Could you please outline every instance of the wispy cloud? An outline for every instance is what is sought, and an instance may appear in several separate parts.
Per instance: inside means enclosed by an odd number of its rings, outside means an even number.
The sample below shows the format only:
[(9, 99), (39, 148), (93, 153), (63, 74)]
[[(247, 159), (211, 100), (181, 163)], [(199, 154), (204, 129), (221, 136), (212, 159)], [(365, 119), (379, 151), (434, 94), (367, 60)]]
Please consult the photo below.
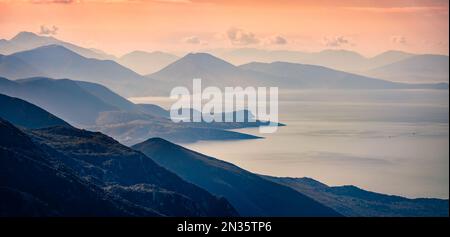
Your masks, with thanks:
[(269, 43), (275, 45), (286, 45), (288, 42), (286, 38), (282, 36), (278, 36), (280, 35), (269, 38)]
[(251, 32), (248, 32), (242, 29), (241, 29), (233, 27), (227, 31), (227, 36), (231, 43), (235, 45), (246, 45), (257, 44), (261, 41)]
[(200, 38), (197, 36), (189, 36), (191, 37), (187, 37), (183, 39), (184, 44), (185, 43), (192, 44), (200, 44), (201, 42)]
[(44, 35), (56, 35), (59, 29), (57, 26), (48, 27), (44, 25), (41, 25), (40, 28), (39, 34)]
[(351, 41), (351, 39), (345, 36), (333, 36), (331, 37), (324, 37), (322, 40), (323, 43), (326, 47), (330, 47), (337, 48), (345, 46), (352, 46), (356, 45)]
[(396, 36), (391, 36), (391, 42), (398, 44), (403, 44), (403, 45), (407, 43), (406, 37), (401, 35), (394, 35)]

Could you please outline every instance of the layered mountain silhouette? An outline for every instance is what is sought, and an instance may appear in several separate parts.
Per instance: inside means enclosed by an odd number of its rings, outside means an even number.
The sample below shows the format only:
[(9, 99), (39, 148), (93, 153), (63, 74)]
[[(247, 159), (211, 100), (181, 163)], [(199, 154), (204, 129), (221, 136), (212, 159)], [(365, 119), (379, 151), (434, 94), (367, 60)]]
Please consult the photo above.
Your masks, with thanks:
[[(37, 105), (78, 127), (105, 133), (123, 143), (129, 145), (144, 141), (152, 137), (161, 137), (176, 142), (194, 142), (200, 140), (254, 139), (259, 137), (236, 132), (224, 130), (233, 128), (254, 127), (264, 124), (260, 122), (226, 123), (175, 123), (166, 116), (169, 112), (157, 106), (151, 105), (136, 105), (101, 85), (88, 82), (73, 81), (67, 79), (57, 80), (39, 77), (11, 81), (5, 78), (0, 78), (0, 93), (10, 96), (17, 97)], [(148, 107), (158, 108), (159, 114), (155, 111), (150, 111)]]
[(74, 44), (62, 41), (50, 36), (44, 36), (38, 35), (34, 33), (25, 31), (19, 33), (10, 40), (0, 40), (0, 54), (12, 54), (21, 51), (29, 50), (43, 46), (54, 45), (59, 45), (69, 49), (84, 57), (89, 58), (93, 58), (103, 60), (112, 60), (116, 58), (112, 55), (107, 54), (97, 49), (89, 49), (78, 46)]
[(223, 60), (206, 53), (197, 53), (193, 54), (189, 54), (159, 71), (146, 77), (156, 79), (172, 85), (179, 85), (192, 88), (192, 78), (201, 78), (204, 86), (216, 86), (220, 87), (231, 86), (277, 86), (283, 89), (321, 89), (325, 88), (330, 89), (397, 89), (428, 88), (437, 89), (448, 88), (448, 84), (414, 84), (398, 83), (377, 79), (318, 66), (292, 63), (283, 62), (265, 63), (250, 63), (237, 67)]
[(7, 118), (11, 122), (17, 126), (28, 128), (42, 128), (54, 126), (69, 126), (69, 124), (55, 116), (40, 108), (20, 99), (7, 96), (0, 94), (0, 118)]
[(373, 57), (368, 59), (368, 65), (366, 68), (362, 68), (357, 71), (365, 71), (370, 70), (384, 66), (412, 57), (417, 55), (401, 51), (395, 50), (390, 50), (377, 55)]
[[(214, 194), (221, 195), (228, 199), (241, 215), (248, 216), (277, 216), (281, 213), (290, 213), (297, 212), (307, 216), (316, 215), (336, 215), (311, 202), (313, 200), (331, 208), (338, 213), (345, 216), (448, 216), (448, 200), (427, 198), (410, 199), (402, 197), (370, 192), (350, 185), (346, 186), (331, 187), (309, 178), (278, 178), (251, 173), (232, 164), (192, 151), (159, 138), (154, 138), (132, 147), (152, 157), (158, 164), (176, 173), (186, 180), (203, 188)], [(275, 183), (292, 189), (284, 189), (273, 184)], [(299, 193), (292, 193), (293, 189)]]
[[(0, 207), (0, 216), (176, 216), (233, 216), (237, 214), (225, 199), (218, 198), (196, 186), (186, 182), (177, 176), (156, 164), (153, 160), (141, 153), (124, 146), (107, 136), (100, 133), (77, 129), (67, 124), (45, 123), (45, 128), (21, 130), (0, 117), (0, 158), (2, 203)], [(40, 112), (36, 114), (37, 121), (33, 121), (34, 118), (23, 114), (11, 114), (15, 109), (5, 114), (6, 119), (22, 120), (27, 119), (31, 125), (42, 123), (42, 117), (55, 117), (35, 106), (24, 101), (4, 96), (0, 99), (11, 101), (10, 104), (17, 103), (14, 107), (22, 107), (31, 113)]]
[(139, 150), (150, 157), (162, 166), (173, 172), (177, 173), (180, 177), (205, 189), (214, 194), (225, 197), (236, 209), (242, 216), (338, 216), (339, 214), (327, 207), (320, 204), (308, 197), (289, 188), (275, 184), (264, 179), (255, 174), (249, 172), (229, 163), (215, 159), (187, 149), (159, 138), (154, 138), (133, 146), (134, 149)]
[(362, 72), (389, 64), (413, 56), (413, 54), (400, 51), (391, 50), (372, 57), (367, 57), (355, 52), (347, 50), (339, 50), (329, 49), (318, 52), (307, 52), (288, 50), (268, 50), (252, 48), (239, 48), (241, 49), (223, 50), (213, 50), (209, 52), (236, 65), (240, 65), (255, 62), (270, 63), (279, 61), (303, 64), (307, 64), (327, 67), (337, 70), (341, 70), (351, 72)]
[[(253, 216), (448, 216), (448, 200), (432, 199), (412, 199), (369, 192), (353, 186), (331, 187), (308, 178), (278, 178), (253, 174), (234, 165), (209, 157), (174, 144), (160, 138), (154, 138), (133, 147), (142, 153), (124, 146), (107, 136), (100, 133), (77, 129), (44, 110), (22, 100), (2, 95), (0, 99), (2, 110), (0, 117), (0, 191), (3, 201), (0, 205), (0, 216), (233, 216), (238, 215)], [(6, 120), (19, 123), (20, 129)]]
[(444, 55), (414, 54), (400, 51), (392, 50), (384, 52), (373, 57), (365, 57), (355, 52), (346, 50), (325, 50), (318, 52), (306, 52), (283, 50), (266, 50), (247, 48), (227, 50), (214, 50), (209, 52), (237, 65), (250, 64), (254, 62), (262, 63), (287, 62), (291, 63), (313, 65), (326, 67), (332, 69), (344, 71), (390, 81), (413, 83), (427, 83), (448, 82), (448, 56)]
[(449, 57), (442, 55), (416, 55), (408, 58), (367, 71), (366, 74), (376, 77), (394, 81), (407, 82), (423, 83), (444, 82), (448, 83), (449, 79)]
[(0, 188), (2, 199), (0, 206), (0, 216), (81, 216), (161, 216), (157, 212), (133, 204), (117, 196), (110, 194), (101, 188), (76, 175), (69, 169), (60, 165), (58, 161), (49, 155), (37, 145), (23, 132), (8, 122), (0, 118)]
[[(203, 78), (206, 86), (246, 85), (279, 85), (279, 80), (273, 76), (240, 70), (223, 60), (204, 53), (189, 54), (177, 61), (177, 56), (162, 52), (154, 52), (134, 51), (119, 58), (107, 54), (99, 50), (85, 48), (47, 36), (40, 36), (30, 32), (21, 32), (10, 40), (0, 40), (0, 59), (0, 76), (13, 79), (41, 76), (56, 78), (68, 78), (84, 81), (99, 82), (118, 92), (123, 95), (129, 96), (168, 95), (171, 88), (178, 85), (185, 86), (191, 85), (193, 78)], [(399, 82), (422, 83), (448, 82), (448, 56), (440, 55), (416, 55), (399, 51), (388, 51), (370, 58), (361, 55), (355, 52), (346, 50), (326, 50), (310, 53), (297, 51), (277, 50), (272, 51), (248, 48), (229, 50), (214, 50), (210, 52), (234, 64), (247, 64), (253, 62), (271, 63), (276, 62), (286, 62), (311, 65), (317, 65), (387, 80)], [(144, 78), (138, 74), (147, 74), (156, 72)], [(297, 75), (306, 78), (311, 75)], [(337, 85), (328, 85), (330, 89)], [(344, 84), (338, 88), (347, 88)], [(163, 82), (152, 79), (162, 79)], [(33, 51), (27, 53), (20, 51)], [(59, 45), (59, 49), (54, 48)]]
[(275, 62), (273, 63), (251, 63), (240, 66), (240, 68), (259, 72), (277, 77), (279, 79), (278, 83), (282, 86), (288, 87), (305, 88), (336, 89), (447, 89), (449, 84), (445, 83), (413, 84), (400, 83), (382, 80), (339, 71), (319, 66), (282, 62)]
[[(54, 78), (68, 78), (81, 81), (100, 83), (124, 96), (154, 95), (168, 95), (171, 89), (178, 86), (192, 87), (192, 79), (201, 78), (204, 87), (209, 86), (223, 87), (228, 86), (277, 86), (281, 88), (298, 89), (326, 88), (333, 89), (410, 89), (427, 88), (435, 89), (448, 88), (447, 84), (440, 84), (433, 80), (426, 84), (410, 84), (387, 81), (335, 70), (319, 66), (280, 62), (270, 63), (250, 63), (237, 67), (223, 60), (206, 53), (191, 53), (165, 67), (159, 71), (144, 77), (129, 69), (111, 60), (101, 60), (84, 57), (60, 45), (49, 45), (0, 57), (0, 75), (12, 79), (17, 79), (34, 76), (44, 76)], [(398, 54), (392, 53), (382, 57), (401, 58)], [(431, 72), (433, 67), (427, 71), (422, 69), (423, 72)], [(382, 70), (386, 74), (390, 70)], [(395, 63), (399, 64), (402, 60)]]
[(332, 187), (328, 186), (313, 179), (307, 178), (286, 178), (263, 176), (262, 177), (274, 182), (290, 187), (306, 195), (323, 204), (332, 208), (345, 216), (356, 216), (377, 217), (389, 216), (393, 217), (406, 216), (414, 217), (425, 216), (448, 216), (449, 204), (448, 200), (425, 198), (408, 199), (403, 197), (383, 194), (367, 191), (351, 185)]
[(0, 73), (3, 77), (10, 78), (25, 78), (32, 77), (38, 75), (42, 76), (46, 76), (47, 75), (43, 72), (35, 68), (31, 65), (21, 59), (17, 57), (11, 56), (0, 55)]
[(43, 108), (75, 125), (89, 125), (94, 124), (99, 113), (106, 111), (118, 110), (118, 108), (95, 96), (82, 88), (74, 81), (65, 79), (61, 80), (55, 80), (47, 78), (42, 78), (38, 77), (14, 81), (11, 81), (4, 78), (0, 78), (0, 92), (7, 95), (17, 97), (26, 100)]
[(202, 78), (202, 87), (213, 86), (219, 87), (232, 86), (250, 86), (275, 84), (272, 77), (256, 72), (243, 70), (221, 59), (206, 53), (190, 53), (159, 71), (149, 75), (147, 77), (152, 79), (156, 79), (175, 86), (184, 86), (192, 89), (192, 80), (196, 78)]
[(84, 57), (60, 45), (50, 45), (12, 54), (7, 56), (3, 56), (2, 62), (8, 62), (12, 60), (23, 62), (18, 66), (21, 70), (14, 70), (6, 68), (6, 66), (0, 65), (0, 69), (5, 68), (7, 69), (0, 71), (0, 76), (4, 76), (11, 79), (19, 79), (29, 77), (40, 77), (44, 76), (58, 79), (63, 78), (68, 78), (76, 80), (99, 83), (118, 92), (123, 95), (137, 95), (142, 93), (146, 95), (153, 94), (158, 95), (162, 94), (164, 90), (159, 90), (162, 86), (161, 83), (141, 76), (135, 72), (111, 60), (101, 60)]
[(146, 75), (157, 71), (172, 63), (180, 58), (172, 54), (167, 53), (159, 51), (150, 52), (140, 51), (134, 51), (124, 55), (117, 60), (117, 62), (125, 66), (142, 75)]

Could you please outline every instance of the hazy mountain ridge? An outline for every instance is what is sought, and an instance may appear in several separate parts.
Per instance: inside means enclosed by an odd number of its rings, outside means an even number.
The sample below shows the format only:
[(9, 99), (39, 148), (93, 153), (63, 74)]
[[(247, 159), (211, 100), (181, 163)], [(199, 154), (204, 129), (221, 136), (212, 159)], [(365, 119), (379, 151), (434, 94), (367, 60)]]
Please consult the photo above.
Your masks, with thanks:
[(2, 205), (0, 205), (0, 216), (156, 216), (161, 215), (149, 209), (140, 208), (116, 196), (110, 196), (99, 187), (83, 180), (72, 173), (39, 148), (28, 136), (12, 125), (0, 118), (0, 161), (1, 177), (0, 182), (2, 198)]
[(187, 149), (159, 138), (155, 138), (133, 146), (133, 148), (141, 151), (154, 159), (157, 163), (170, 170), (176, 173), (186, 180), (195, 184), (205, 189), (214, 194), (226, 197), (240, 214), (246, 216), (338, 216), (339, 214), (303, 195), (293, 190), (262, 179), (258, 176), (229, 163), (215, 159)]
[(174, 123), (169, 118), (153, 113), (147, 113), (143, 106), (134, 104), (103, 86), (94, 83), (74, 81), (66, 79), (62, 80), (57, 80), (46, 78), (33, 78), (11, 81), (5, 78), (0, 78), (0, 93), (26, 100), (37, 105), (62, 118), (75, 126), (105, 133), (125, 144), (130, 145), (140, 142), (152, 137), (162, 137), (175, 142), (193, 142), (202, 140), (255, 139), (255, 136), (224, 130), (233, 128), (254, 127), (262, 124), (258, 122), (252, 123)]
[[(100, 133), (80, 130), (65, 124), (37, 129), (26, 129), (22, 131), (0, 118), (0, 143), (2, 178), (2, 193), (8, 194), (9, 197), (30, 195), (32, 203), (43, 203), (34, 209), (24, 200), (20, 203), (8, 200), (18, 206), (0, 205), (0, 216), (21, 215), (28, 216), (33, 215), (92, 216), (128, 216), (132, 215), (141, 216), (167, 215), (172, 216), (233, 216), (237, 214), (226, 200), (217, 198), (194, 185), (187, 183), (174, 174), (161, 167), (140, 152), (135, 151)], [(40, 109), (35, 106), (19, 99), (14, 99), (11, 103), (26, 104), (25, 109), (31, 112)], [(29, 123), (34, 124), (39, 122), (39, 116), (36, 122), (32, 122), (36, 117), (30, 116)], [(6, 117), (19, 116), (21, 114), (12, 115), (8, 113)], [(27, 206), (31, 209), (13, 209)], [(48, 115), (40, 117), (51, 117), (52, 115), (44, 111)]]
[(65, 47), (87, 58), (94, 58), (102, 60), (106, 59), (111, 60), (116, 58), (112, 55), (107, 54), (97, 49), (89, 49), (78, 46), (74, 44), (62, 41), (50, 36), (43, 36), (30, 32), (23, 31), (18, 33), (18, 34), (9, 40), (3, 39), (0, 43), (0, 54), (12, 54), (21, 51), (29, 50), (35, 48), (51, 45), (60, 45)]
[(43, 73), (32, 76), (37, 77), (47, 76), (53, 78), (70, 78), (75, 80), (100, 83), (123, 95), (138, 95), (142, 93), (149, 94), (160, 95), (166, 91), (162, 85), (156, 81), (143, 77), (135, 72), (111, 60), (101, 60), (84, 57), (60, 45), (48, 45), (16, 53), (4, 57), (8, 58), (17, 58), (29, 65), (33, 69), (24, 68), (17, 72), (17, 75), (12, 74), (11, 71), (0, 71), (0, 76), (9, 75), (9, 79), (21, 79), (23, 75), (20, 71), (30, 71), (34, 69), (39, 71), (33, 73)]
[[(393, 50), (387, 51), (371, 57), (366, 57), (353, 51), (329, 49), (318, 52), (306, 52), (287, 50), (265, 50), (252, 48), (206, 50), (206, 52), (217, 56), (236, 65), (247, 64), (253, 62), (271, 63), (276, 62), (285, 62), (323, 66), (334, 69), (397, 82), (427, 83), (448, 82), (448, 66), (444, 63), (449, 60), (447, 55), (422, 55)], [(172, 54), (158, 51), (153, 52), (133, 51), (119, 58), (109, 55), (98, 49), (88, 49), (47, 36), (40, 36), (30, 32), (21, 32), (10, 40), (0, 40), (0, 54), (11, 54), (23, 51), (29, 51), (43, 46), (58, 45), (89, 59), (108, 60), (113, 60), (142, 75), (151, 73), (155, 74), (146, 78), (163, 79), (182, 76), (180, 72), (172, 72), (158, 73), (180, 58)], [(22, 70), (2, 69), (6, 64), (10, 68), (14, 67), (13, 59), (7, 58), (2, 60), (10, 63), (0, 62), (0, 75), (9, 78), (22, 78), (36, 76), (47, 76), (55, 78), (72, 78), (77, 80), (92, 81), (90, 77), (83, 75), (59, 75), (34, 66), (28, 62), (21, 62), (30, 64)], [(130, 95), (167, 94), (173, 84), (159, 83), (157, 79), (142, 83), (132, 80), (125, 85), (133, 85), (134, 90), (126, 89), (119, 85), (107, 84), (112, 82), (104, 81), (102, 76), (93, 76), (96, 80), (124, 94)], [(244, 79), (240, 81), (243, 85), (255, 83), (253, 74), (240, 72), (238, 75), (229, 71), (214, 72), (216, 86), (229, 80), (236, 82), (237, 79)], [(191, 71), (186, 75), (208, 78), (212, 76), (208, 69), (212, 62), (202, 61), (206, 68), (197, 68), (197, 72)], [(400, 61), (416, 60), (413, 58), (421, 58), (420, 62), (407, 67)], [(431, 57), (442, 57), (443, 61), (439, 62), (430, 58)], [(136, 76), (124, 75), (120, 76), (128, 80)], [(259, 83), (263, 82), (264, 75), (259, 75)], [(187, 54), (186, 57), (196, 54)], [(88, 66), (83, 70), (89, 70)], [(114, 78), (113, 74), (108, 75)]]
[(115, 61), (123, 65), (142, 75), (146, 75), (157, 71), (161, 69), (180, 58), (175, 55), (159, 51), (150, 52), (140, 51), (134, 51), (124, 55)]
[(449, 83), (449, 57), (442, 55), (417, 55), (386, 65), (369, 70), (366, 74), (381, 78), (383, 78), (394, 81), (423, 83), (442, 82)]
[[(122, 145), (111, 138), (102, 134), (65, 127), (52, 127), (33, 130), (28, 133), (36, 142), (47, 148), (57, 152), (56, 156), (61, 158), (63, 163), (72, 168), (77, 175), (96, 183), (131, 202), (169, 216), (222, 216), (235, 215), (233, 210), (229, 205), (226, 200), (217, 198), (197, 187), (184, 181), (176, 175), (157, 165), (153, 160), (142, 154)], [(140, 189), (135, 189), (136, 185), (146, 185), (154, 188)], [(180, 203), (178, 207), (167, 203)], [(139, 193), (140, 197), (134, 197)], [(188, 204), (183, 207), (182, 203)]]
[(174, 86), (184, 86), (188, 88), (192, 88), (192, 79), (198, 78), (202, 79), (202, 87), (213, 86), (219, 87), (232, 86), (251, 86), (275, 84), (272, 78), (260, 73), (243, 70), (221, 59), (206, 53), (190, 53), (170, 64), (159, 71), (145, 77), (155, 79)]
[(17, 57), (11, 56), (0, 55), (0, 70), (1, 76), (9, 78), (25, 78), (32, 77), (38, 75), (45, 76), (46, 74), (35, 68), (24, 61)]
[(221, 50), (213, 50), (207, 51), (210, 53), (226, 60), (236, 65), (247, 64), (253, 62), (270, 63), (280, 61), (294, 63), (315, 65), (351, 72), (360, 72), (365, 71), (392, 63), (412, 56), (415, 54), (392, 50), (381, 53), (372, 57), (367, 57), (355, 52), (347, 50), (328, 49), (317, 52), (306, 52), (291, 50), (267, 50), (252, 48), (239, 48), (241, 49)]
[[(146, 153), (153, 159), (120, 144), (114, 140), (102, 134), (76, 129), (65, 123), (59, 126), (60, 120), (53, 124), (44, 123), (43, 128), (20, 130), (0, 118), (0, 138), (1, 168), (8, 167), (2, 174), (9, 178), (1, 179), (3, 186), (0, 191), (8, 205), (4, 206), (0, 205), (0, 216), (153, 216), (157, 215), (180, 216), (227, 216), (236, 215), (231, 206), (223, 199), (211, 198), (208, 193), (191, 184), (180, 184), (185, 181), (159, 166), (160, 165), (214, 194), (226, 197), (241, 215), (256, 216), (331, 216), (339, 215), (327, 206), (346, 216), (448, 216), (448, 200), (432, 199), (411, 199), (368, 192), (352, 186), (330, 187), (311, 179), (277, 178), (254, 174), (229, 163), (215, 159), (187, 149), (159, 138), (151, 139), (133, 147)], [(17, 104), (26, 104), (26, 106), (12, 106), (16, 108), (22, 107), (27, 111), (39, 111), (44, 114), (28, 113), (12, 114), (8, 109), (5, 113), (6, 117), (28, 117), (30, 124), (38, 124), (41, 118), (54, 117), (50, 114), (24, 101), (3, 97)], [(76, 198), (72, 195), (70, 199), (64, 197), (70, 191), (66, 188), (73, 188), (77, 190)], [(46, 184), (56, 182), (49, 191)], [(22, 176), (23, 169), (27, 169), (28, 176)], [(37, 175), (45, 179), (33, 179)], [(70, 179), (70, 185), (63, 184)]]
[(274, 182), (290, 187), (332, 208), (342, 214), (348, 216), (364, 216), (368, 217), (385, 216), (409, 216), (413, 217), (426, 216), (448, 216), (449, 206), (449, 200), (430, 198), (418, 198), (412, 199), (396, 196), (370, 192), (351, 185), (332, 187), (328, 186), (313, 179), (307, 178), (289, 178), (262, 176), (262, 177)]
[(70, 126), (69, 124), (55, 116), (40, 108), (36, 106), (31, 105), (23, 100), (7, 96), (0, 94), (0, 118), (8, 118), (8, 120), (17, 126), (25, 127), (30, 128), (41, 128), (53, 126)]
[(382, 80), (335, 70), (319, 66), (282, 62), (274, 62), (272, 63), (252, 63), (241, 65), (240, 67), (247, 70), (255, 71), (275, 76), (279, 78), (279, 85), (287, 87), (317, 89), (448, 89), (448, 83), (411, 84), (394, 82)]
[(202, 78), (202, 86), (216, 86), (222, 88), (226, 86), (277, 86), (283, 89), (392, 89), (416, 89), (420, 88), (429, 89), (444, 89), (448, 88), (448, 84), (413, 84), (399, 83), (383, 80), (368, 77), (336, 70), (320, 66), (284, 62), (262, 63), (251, 63), (242, 65), (237, 67), (221, 59), (205, 53), (198, 53), (194, 54), (189, 54), (159, 71), (146, 77), (159, 80), (174, 85), (181, 85), (192, 89), (192, 78)]
[[(250, 215), (266, 211), (266, 215), (273, 215), (278, 211), (283, 210), (280, 203), (289, 203), (292, 212), (295, 208), (293, 203), (307, 201), (300, 197), (290, 200), (287, 190), (270, 191), (265, 185), (271, 185), (257, 180), (256, 176), (293, 189), (301, 194), (305, 195), (345, 216), (408, 216), (412, 217), (423, 216), (448, 216), (448, 200), (431, 198), (421, 198), (411, 199), (402, 197), (370, 192), (351, 185), (335, 187), (331, 187), (310, 178), (280, 178), (250, 173), (234, 165), (187, 149), (158, 138), (154, 138), (132, 147), (152, 157), (157, 163), (178, 174), (185, 179), (204, 188), (212, 193), (220, 194), (228, 199), (242, 215)], [(266, 190), (266, 200), (278, 206), (276, 210), (269, 209), (252, 195), (258, 195), (259, 191), (252, 189), (259, 186), (258, 190)], [(283, 195), (269, 195), (269, 193), (283, 193)], [(267, 214), (267, 211), (273, 211), (272, 214)]]
[(70, 80), (55, 80), (47, 78), (33, 78), (15, 81), (10, 81), (4, 78), (0, 78), (0, 93), (26, 100), (43, 108), (75, 125), (84, 125), (84, 126), (95, 123), (96, 118), (101, 111), (106, 111), (117, 110), (118, 108), (107, 103), (86, 91), (75, 82)]
[[(409, 84), (387, 81), (331, 69), (319, 66), (289, 63), (284, 65), (295, 65), (310, 68), (306, 71), (299, 70), (294, 77), (287, 77), (279, 73), (272, 73), (251, 67), (262, 63), (251, 63), (237, 67), (221, 59), (206, 53), (188, 54), (158, 71), (145, 77), (113, 61), (88, 58), (83, 57), (60, 45), (49, 45), (26, 51), (19, 52), (8, 56), (4, 56), (0, 64), (0, 76), (8, 76), (13, 79), (22, 78), (26, 76), (48, 76), (54, 78), (69, 78), (77, 80), (100, 83), (123, 95), (129, 96), (150, 95), (154, 96), (163, 95), (167, 96), (170, 90), (178, 85), (192, 88), (192, 79), (201, 77), (203, 86), (216, 86), (220, 87), (231, 86), (277, 86), (283, 89), (305, 89), (318, 88), (341, 89), (417, 89), (421, 88), (432, 89), (440, 89), (448, 87), (444, 84), (433, 83), (423, 84)], [(400, 62), (402, 57), (406, 54), (393, 52), (379, 57), (383, 58), (394, 58)], [(19, 64), (20, 70), (11, 70), (9, 64)], [(282, 62), (276, 62), (264, 65), (280, 64)], [(335, 51), (327, 51), (328, 55)], [(380, 62), (379, 58), (374, 60)]]

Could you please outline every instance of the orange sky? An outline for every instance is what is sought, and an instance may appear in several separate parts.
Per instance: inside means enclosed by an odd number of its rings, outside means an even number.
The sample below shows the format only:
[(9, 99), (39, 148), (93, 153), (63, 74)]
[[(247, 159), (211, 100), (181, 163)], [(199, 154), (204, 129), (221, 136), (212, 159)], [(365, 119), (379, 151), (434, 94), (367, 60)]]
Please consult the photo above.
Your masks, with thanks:
[(0, 38), (10, 38), (20, 31), (39, 32), (42, 25), (59, 27), (54, 37), (88, 47), (95, 47), (118, 55), (137, 49), (150, 51), (159, 50), (176, 52), (197, 51), (205, 49), (244, 47), (271, 49), (286, 49), (306, 51), (317, 51), (328, 48), (353, 50), (369, 56), (391, 49), (405, 50), (410, 52), (448, 54), (449, 42), (448, 0), (421, 1), (417, 0), (379, 0), (375, 1), (353, 0), (250, 0), (246, 1), (222, 0), (0, 0)]

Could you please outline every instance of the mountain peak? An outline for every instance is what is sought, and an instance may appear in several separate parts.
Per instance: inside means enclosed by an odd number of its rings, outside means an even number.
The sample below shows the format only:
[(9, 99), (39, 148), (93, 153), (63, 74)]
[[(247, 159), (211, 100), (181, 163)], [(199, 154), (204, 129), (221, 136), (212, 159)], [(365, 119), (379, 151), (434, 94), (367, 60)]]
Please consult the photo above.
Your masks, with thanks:
[(24, 40), (28, 40), (34, 38), (39, 38), (43, 36), (40, 36), (32, 32), (25, 31), (21, 31), (23, 32), (20, 32), (15, 36), (11, 39), (11, 41)]
[(413, 54), (398, 50), (389, 50), (384, 52), (383, 52), (373, 57), (374, 58), (380, 58), (385, 59), (387, 57), (392, 57), (401, 58), (401, 59), (413, 56), (415, 55)]
[(27, 128), (39, 128), (55, 126), (65, 126), (70, 127), (70, 125), (61, 119), (51, 114), (45, 110), (30, 103), (24, 100), (12, 97), (6, 95), (0, 94), (0, 106), (2, 109), (0, 112), (0, 118), (3, 118), (16, 125)]
[(319, 52), (321, 54), (337, 55), (346, 56), (350, 56), (363, 58), (365, 57), (354, 51), (347, 50), (343, 49), (326, 49)]
[(153, 137), (141, 143), (144, 146), (155, 146), (167, 148), (176, 146), (179, 146), (169, 141), (159, 137)]
[(22, 51), (15, 54), (33, 53), (38, 52), (44, 52), (48, 55), (55, 55), (53, 56), (60, 55), (58, 56), (67, 55), (76, 55), (80, 57), (84, 57), (80, 55), (61, 45), (55, 44), (49, 44), (51, 45), (46, 45), (32, 49), (26, 51)]
[(183, 57), (173, 63), (178, 64), (184, 64), (184, 63), (188, 64), (192, 66), (200, 66), (203, 68), (223, 68), (221, 69), (230, 68), (230, 69), (235, 67), (235, 66), (228, 62), (220, 58), (219, 58), (207, 53), (189, 53)]
[(180, 61), (183, 60), (192, 60), (198, 62), (214, 62), (212, 61), (220, 62), (228, 64), (231, 64), (224, 60), (207, 53), (197, 52), (199, 53), (189, 53), (180, 59)]

